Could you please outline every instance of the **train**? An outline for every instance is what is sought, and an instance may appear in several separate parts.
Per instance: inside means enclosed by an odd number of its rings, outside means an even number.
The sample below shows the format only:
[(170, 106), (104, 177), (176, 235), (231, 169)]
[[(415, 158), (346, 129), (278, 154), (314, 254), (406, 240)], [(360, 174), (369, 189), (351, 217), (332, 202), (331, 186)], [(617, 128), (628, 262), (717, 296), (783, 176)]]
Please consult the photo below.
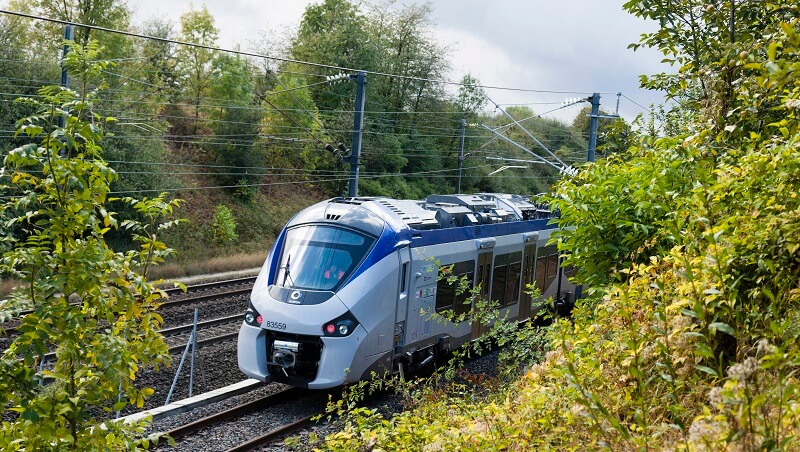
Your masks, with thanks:
[[(479, 288), (481, 298), (494, 300), (506, 318), (521, 321), (535, 317), (546, 299), (554, 300), (561, 307), (572, 305), (582, 289), (569, 281), (571, 268), (561, 268), (557, 246), (547, 243), (555, 229), (552, 212), (527, 196), (495, 193), (481, 193), (461, 195), (432, 195), (422, 200), (401, 200), (384, 197), (336, 197), (301, 210), (284, 226), (256, 279), (237, 339), (238, 366), (245, 375), (264, 382), (275, 381), (310, 389), (330, 389), (385, 373), (413, 372), (462, 345), (480, 337), (487, 329), (486, 325), (441, 320), (431, 314), (446, 311), (461, 313), (469, 309), (469, 293), (457, 290), (451, 278), (440, 278), (443, 268)], [(525, 288), (530, 284), (540, 289), (542, 295), (535, 300)]]

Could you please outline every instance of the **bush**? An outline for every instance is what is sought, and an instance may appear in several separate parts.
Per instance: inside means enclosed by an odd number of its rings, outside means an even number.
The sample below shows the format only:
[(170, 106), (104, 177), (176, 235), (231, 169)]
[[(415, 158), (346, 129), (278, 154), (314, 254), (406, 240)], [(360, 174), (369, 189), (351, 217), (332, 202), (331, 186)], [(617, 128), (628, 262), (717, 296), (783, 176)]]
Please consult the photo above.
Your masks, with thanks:
[[(156, 220), (171, 213), (178, 201), (164, 202), (163, 195), (154, 199), (126, 200), (139, 217), (153, 220), (149, 225), (132, 220), (119, 221), (117, 214), (110, 211), (109, 196), (116, 174), (101, 158), (102, 123), (107, 120), (94, 113), (100, 89), (82, 94), (55, 86), (40, 89), (38, 98), (23, 100), (37, 112), (20, 121), (17, 133), (29, 142), (10, 151), (4, 160), (4, 170), (11, 174), (0, 186), (0, 193), (15, 193), (0, 203), (0, 217), (9, 213), (8, 225), (19, 225), (23, 239), (1, 237), (9, 242), (0, 262), (0, 273), (13, 275), (25, 283), (7, 299), (0, 300), (0, 319), (18, 315), (23, 308), (34, 310), (23, 317), (17, 334), (0, 361), (0, 401), (6, 410), (18, 415), (0, 425), (0, 448), (8, 450), (133, 450), (150, 445), (150, 440), (142, 437), (147, 422), (102, 424), (97, 415), (102, 411), (119, 411), (131, 404), (141, 408), (154, 389), (137, 387), (136, 375), (144, 365), (158, 367), (170, 362), (168, 348), (158, 331), (163, 321), (156, 311), (165, 293), (146, 279), (146, 270), (174, 252), (156, 239), (156, 235), (176, 222), (160, 223)], [(65, 66), (80, 79), (99, 75), (108, 63), (96, 60), (100, 50), (93, 40), (85, 46), (76, 45), (65, 55)], [(138, 248), (123, 253), (112, 250), (105, 240), (105, 234), (116, 227), (129, 230)], [(50, 350), (56, 351), (56, 361), (44, 367), (44, 354)], [(57, 114), (66, 114), (65, 126), (56, 126)]]
[(236, 227), (236, 222), (230, 209), (226, 206), (222, 204), (218, 204), (215, 210), (212, 223), (212, 231), (214, 240), (220, 244), (228, 244), (233, 242), (238, 239), (238, 235), (235, 231)]

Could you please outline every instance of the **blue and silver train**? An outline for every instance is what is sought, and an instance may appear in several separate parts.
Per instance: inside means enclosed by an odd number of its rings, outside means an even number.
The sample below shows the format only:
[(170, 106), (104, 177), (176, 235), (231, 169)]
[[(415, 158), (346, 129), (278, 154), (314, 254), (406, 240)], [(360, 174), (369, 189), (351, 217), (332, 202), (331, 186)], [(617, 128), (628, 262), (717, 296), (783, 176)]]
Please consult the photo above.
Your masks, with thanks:
[(278, 237), (254, 285), (249, 306), (238, 339), (238, 365), (245, 374), (261, 381), (278, 381), (312, 389), (330, 388), (357, 381), (376, 373), (412, 371), (485, 332), (485, 325), (445, 322), (432, 318), (431, 313), (452, 310), (458, 313), (468, 310), (467, 293), (460, 293), (444, 278), (439, 278), (440, 267), (451, 266), (453, 275), (464, 276), (481, 290), (481, 297), (498, 301), (504, 315), (522, 321), (535, 315), (539, 305), (524, 289), (529, 283), (541, 289), (542, 297), (569, 304), (578, 294), (560, 267), (556, 246), (546, 245), (555, 226), (549, 224), (551, 213), (522, 196), (502, 194), (478, 194), (470, 195), (433, 195), (422, 201), (400, 200), (376, 197), (336, 198), (307, 207), (292, 218)]

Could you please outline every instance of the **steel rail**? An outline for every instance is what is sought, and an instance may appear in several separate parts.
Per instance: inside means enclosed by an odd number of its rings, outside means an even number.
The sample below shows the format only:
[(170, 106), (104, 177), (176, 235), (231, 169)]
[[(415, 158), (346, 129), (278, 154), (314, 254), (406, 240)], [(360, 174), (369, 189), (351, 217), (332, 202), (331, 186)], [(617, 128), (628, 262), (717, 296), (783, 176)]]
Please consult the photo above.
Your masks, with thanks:
[[(191, 295), (193, 292), (216, 289), (221, 287), (250, 284), (255, 282), (256, 277), (241, 278), (187, 286), (187, 291), (183, 292), (182, 288), (173, 287), (162, 289), (168, 296), (184, 294)], [(185, 300), (163, 301), (160, 306), (169, 305), (187, 304), (192, 302), (203, 301), (213, 297), (212, 294), (204, 294), (197, 297), (191, 297)], [(244, 294), (250, 291), (253, 287), (247, 287), (216, 294), (219, 297)], [(21, 318), (28, 314), (35, 312), (33, 308), (19, 311), (17, 318)]]
[[(197, 345), (199, 349), (205, 346), (213, 345), (226, 342), (237, 339), (239, 334), (237, 330), (237, 332), (229, 333), (216, 336), (210, 338), (202, 339), (197, 339)], [(186, 348), (186, 344), (171, 346), (169, 349), (170, 354), (180, 353)]]
[[(253, 287), (246, 287), (223, 292), (211, 293), (170, 301), (168, 300), (161, 303), (158, 309), (169, 308), (203, 302), (219, 298), (224, 298), (248, 295)], [(223, 287), (228, 285), (241, 284), (246, 284), (249, 282), (253, 282), (255, 278), (243, 278), (235, 280), (231, 280), (220, 282), (218, 287)], [(2, 329), (6, 338), (16, 335), (17, 326), (10, 326)], [(20, 320), (26, 315), (34, 312), (34, 310), (23, 310), (15, 320)], [(207, 289), (214, 287), (208, 284), (196, 285), (191, 288), (203, 286)], [(175, 288), (181, 293), (180, 289)]]
[[(224, 280), (198, 284), (187, 286), (187, 293), (195, 292), (196, 291), (211, 290), (226, 286), (242, 285), (255, 283), (256, 276), (252, 276), (250, 277), (239, 278), (228, 280)], [(175, 295), (184, 293), (182, 289), (177, 287), (171, 287), (162, 290), (169, 295)]]
[(260, 446), (267, 445), (280, 437), (294, 432), (303, 428), (312, 422), (313, 418), (325, 413), (317, 413), (299, 419), (291, 423), (275, 429), (261, 436), (227, 450), (227, 452), (245, 452), (253, 450)]
[(220, 292), (197, 295), (170, 301), (168, 300), (160, 303), (159, 309), (169, 308), (207, 301), (215, 299), (249, 295), (253, 287), (247, 287), (232, 290), (225, 292)]
[(208, 428), (213, 425), (219, 424), (242, 416), (253, 411), (288, 402), (295, 399), (307, 391), (296, 387), (293, 387), (288, 389), (268, 395), (232, 408), (206, 417), (185, 425), (177, 427), (165, 432), (168, 436), (174, 439), (180, 439)]
[[(242, 321), (244, 317), (242, 313), (230, 316), (203, 321), (197, 323), (197, 329), (199, 330), (213, 327), (230, 323), (232, 323), (237, 320)], [(194, 324), (186, 324), (175, 327), (166, 328), (159, 331), (160, 334), (165, 337), (179, 335), (191, 332), (194, 328)]]
[[(226, 342), (238, 338), (238, 331), (236, 332), (228, 333), (215, 336), (209, 338), (199, 339), (197, 341), (198, 348), (204, 346), (213, 345)], [(180, 353), (185, 349), (186, 345), (185, 343), (169, 347), (170, 354)], [(56, 352), (47, 352), (43, 358), (45, 362), (50, 362), (54, 360), (56, 356)], [(236, 316), (232, 316), (225, 318), (226, 322), (221, 322), (218, 324), (229, 323), (233, 323), (233, 319), (240, 318), (243, 316), (238, 315)], [(218, 322), (223, 319), (215, 319), (207, 322)], [(175, 328), (175, 329), (188, 327), (186, 325)], [(189, 326), (188, 331), (192, 330), (193, 326)]]

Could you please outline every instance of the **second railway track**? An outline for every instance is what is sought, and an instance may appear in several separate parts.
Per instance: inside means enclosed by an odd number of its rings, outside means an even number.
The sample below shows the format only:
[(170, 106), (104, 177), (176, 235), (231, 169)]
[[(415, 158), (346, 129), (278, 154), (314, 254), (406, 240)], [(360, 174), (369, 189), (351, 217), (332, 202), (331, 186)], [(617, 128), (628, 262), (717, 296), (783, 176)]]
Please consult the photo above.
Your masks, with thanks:
[[(244, 312), (246, 306), (246, 299), (249, 295), (256, 277), (246, 277), (209, 283), (205, 283), (188, 286), (185, 294), (181, 288), (164, 289), (170, 298), (162, 302), (159, 309), (164, 319), (165, 329), (161, 332), (166, 335), (171, 334), (170, 330), (184, 328), (186, 326), (174, 326), (190, 322), (193, 316), (192, 308), (208, 303), (226, 300), (239, 300), (240, 303), (214, 304), (208, 309), (202, 309), (201, 314), (206, 321), (213, 322), (215, 316), (229, 317)], [(0, 338), (0, 350), (5, 350), (16, 337), (20, 319), (33, 311), (27, 310), (20, 312), (18, 318), (10, 320), (0, 327), (4, 333)]]

